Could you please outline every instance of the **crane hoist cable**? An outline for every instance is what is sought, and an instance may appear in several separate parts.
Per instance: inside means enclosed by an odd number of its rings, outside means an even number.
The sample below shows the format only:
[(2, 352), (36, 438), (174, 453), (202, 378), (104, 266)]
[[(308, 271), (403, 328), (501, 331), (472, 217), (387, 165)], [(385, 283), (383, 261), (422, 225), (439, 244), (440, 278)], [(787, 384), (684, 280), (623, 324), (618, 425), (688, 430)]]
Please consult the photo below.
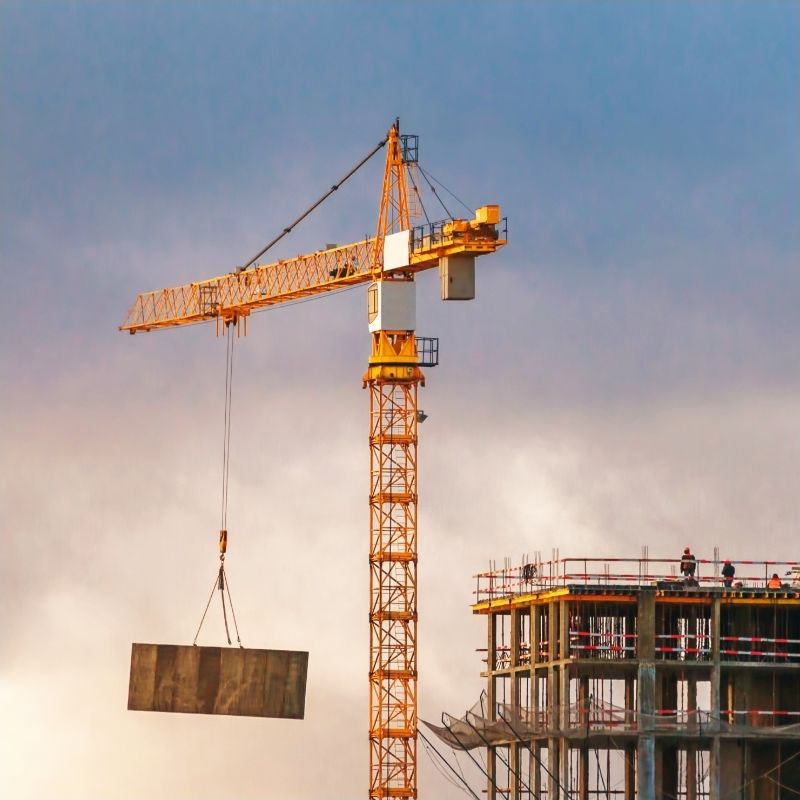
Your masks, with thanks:
[(235, 337), (229, 327), (236, 322), (230, 322), (225, 324), (227, 332), (226, 353), (225, 393), (222, 482), (221, 511), (221, 525), (219, 533), (219, 567), (204, 611), (193, 641), (195, 646), (215, 592), (219, 590), (226, 636), (228, 644), (232, 644), (228, 622), (225, 595), (227, 594), (238, 645), (242, 645), (225, 569), (225, 558), (228, 540), (227, 521), (230, 456), (230, 437), (231, 425), (234, 341)]
[[(230, 324), (227, 324), (228, 333), (226, 345), (225, 397), (223, 451), (222, 480), (221, 507), (221, 523), (220, 530), (224, 532), (227, 528), (227, 518), (230, 452), (230, 435), (233, 375), (233, 347), (235, 338), (230, 330)], [(221, 555), (225, 554), (221, 546)]]
[(227, 614), (225, 602), (225, 595), (227, 592), (228, 602), (230, 608), (238, 645), (243, 648), (231, 596), (229, 586), (224, 567), (224, 554), (221, 554), (220, 565), (217, 573), (215, 576), (207, 603), (193, 640), (195, 646), (215, 592), (219, 589), (227, 641), (230, 646), (232, 643), (227, 618)]
[[(230, 455), (230, 441), (233, 371), (233, 345), (235, 338), (230, 328), (231, 324), (236, 324), (236, 319), (225, 322), (228, 335), (226, 348), (225, 400), (221, 505), (221, 524), (219, 536), (220, 564), (211, 592), (193, 641), (195, 646), (215, 592), (219, 589), (226, 636), (229, 645), (232, 644), (228, 623), (225, 596), (227, 595), (238, 644), (242, 646), (224, 565), (228, 536), (227, 525)], [(336, 183), (305, 211), (286, 227), (254, 256), (243, 265), (237, 268), (238, 273), (250, 267), (278, 242), (336, 191), (382, 148), (386, 145), (388, 138), (384, 138)]]
[[(456, 771), (454, 767), (449, 763), (431, 741), (425, 735), (423, 731), (419, 729), (418, 733), (422, 740), (425, 748), (437, 769), (448, 781), (452, 785), (470, 795), (476, 800), (480, 800), (478, 796), (473, 790), (464, 777), (459, 765), (459, 771)], [(441, 762), (448, 767), (448, 768), (463, 785), (463, 788), (445, 773), (444, 774), (431, 754), (431, 750), (436, 753)], [(458, 764), (457, 758), (456, 763)]]

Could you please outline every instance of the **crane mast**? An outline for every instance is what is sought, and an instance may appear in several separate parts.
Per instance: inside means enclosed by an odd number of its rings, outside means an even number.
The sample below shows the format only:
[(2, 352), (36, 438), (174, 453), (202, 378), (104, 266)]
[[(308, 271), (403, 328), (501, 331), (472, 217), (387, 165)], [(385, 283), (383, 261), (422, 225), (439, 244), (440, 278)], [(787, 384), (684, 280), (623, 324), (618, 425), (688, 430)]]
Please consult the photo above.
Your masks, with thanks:
[[(371, 320), (372, 349), (364, 381), (370, 396), (370, 557), (370, 731), (370, 799), (417, 797), (416, 751), (417, 741), (417, 469), (418, 386), (423, 382), (413, 328), (392, 329), (400, 321), (381, 318), (377, 325)], [(387, 236), (410, 229), (404, 162), (397, 124), (390, 129), (376, 241), (385, 241)], [(403, 292), (413, 305), (413, 275), (399, 279), (379, 279), (370, 289), (370, 316), (378, 314), (379, 293)], [(379, 275), (377, 262), (374, 276)]]
[(275, 262), (240, 268), (214, 278), (138, 295), (119, 329), (132, 333), (213, 321), (220, 333), (232, 322), (244, 333), (250, 313), (270, 306), (366, 283), (371, 351), (363, 382), (369, 393), (370, 484), (369, 491), (370, 652), (369, 657), (369, 798), (417, 798), (417, 563), (418, 559), (417, 502), (418, 389), (425, 383), (415, 332), (415, 273), (437, 267), (441, 271), (442, 299), (473, 299), (475, 257), (494, 252), (506, 244), (497, 205), (480, 207), (472, 220), (454, 218), (411, 228), (407, 175), (406, 140), (395, 121), (384, 142), (387, 149), (376, 237)]

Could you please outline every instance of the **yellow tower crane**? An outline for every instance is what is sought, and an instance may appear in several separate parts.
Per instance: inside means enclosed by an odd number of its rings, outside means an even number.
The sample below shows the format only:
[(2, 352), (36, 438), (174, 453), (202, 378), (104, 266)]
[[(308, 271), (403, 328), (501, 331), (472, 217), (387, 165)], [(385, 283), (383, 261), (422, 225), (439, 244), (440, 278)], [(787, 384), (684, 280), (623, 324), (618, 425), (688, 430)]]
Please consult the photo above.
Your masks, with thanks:
[(368, 316), (372, 347), (363, 383), (369, 390), (370, 497), (370, 656), (369, 679), (370, 715), (370, 798), (417, 798), (417, 466), (418, 386), (424, 383), (425, 347), (431, 340), (417, 340), (415, 333), (415, 272), (439, 267), (443, 299), (473, 299), (475, 257), (493, 252), (507, 243), (497, 204), (479, 207), (473, 219), (449, 219), (412, 228), (409, 212), (408, 171), (416, 163), (417, 137), (401, 135), (397, 120), (383, 141), (326, 194), (326, 198), (384, 145), (387, 149), (376, 237), (268, 264), (254, 263), (275, 243), (320, 203), (321, 199), (246, 265), (220, 277), (138, 295), (120, 329), (132, 333), (214, 320), (218, 332), (233, 324), (246, 333), (247, 318), (255, 310), (360, 284), (368, 284)]

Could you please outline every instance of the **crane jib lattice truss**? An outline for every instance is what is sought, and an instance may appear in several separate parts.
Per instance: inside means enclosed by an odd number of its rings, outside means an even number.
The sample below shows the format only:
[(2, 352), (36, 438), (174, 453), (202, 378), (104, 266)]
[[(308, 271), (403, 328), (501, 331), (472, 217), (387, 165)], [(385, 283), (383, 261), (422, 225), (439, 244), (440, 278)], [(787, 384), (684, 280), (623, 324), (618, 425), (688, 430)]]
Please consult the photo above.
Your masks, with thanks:
[[(212, 321), (223, 331), (227, 324), (244, 322), (253, 311), (362, 284), (370, 284), (369, 313), (372, 350), (363, 380), (370, 397), (370, 660), (369, 675), (370, 721), (370, 798), (417, 797), (417, 503), (418, 387), (424, 383), (414, 319), (414, 277), (417, 272), (438, 267), (442, 275), (442, 299), (471, 299), (475, 291), (468, 286), (475, 257), (494, 252), (506, 244), (505, 225), (495, 204), (478, 208), (473, 219), (451, 219), (414, 227), (409, 213), (408, 169), (417, 161), (417, 136), (400, 136), (398, 121), (389, 130), (386, 140), (386, 157), (376, 235), (357, 242), (266, 264), (255, 264), (206, 280), (138, 295), (120, 328), (131, 333)], [(451, 291), (447, 282), (462, 281), (467, 275), (467, 287)]]

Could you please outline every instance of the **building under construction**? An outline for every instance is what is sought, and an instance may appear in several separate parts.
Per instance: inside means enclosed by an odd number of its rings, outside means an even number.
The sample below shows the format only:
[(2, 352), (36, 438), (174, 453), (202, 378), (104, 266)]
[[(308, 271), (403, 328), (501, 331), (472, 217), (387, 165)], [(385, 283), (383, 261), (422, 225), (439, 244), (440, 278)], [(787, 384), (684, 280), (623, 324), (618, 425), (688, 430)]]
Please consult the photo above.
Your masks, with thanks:
[(642, 559), (560, 559), (556, 553), (550, 562), (538, 558), (519, 567), (494, 570), (477, 576), (475, 614), (486, 615), (485, 694), (480, 703), (460, 719), (444, 715), (439, 735), (457, 750), (484, 749), (487, 798), (567, 800), (595, 798), (717, 800), (786, 800), (800, 796), (800, 582), (795, 562), (734, 562), (738, 577), (725, 586), (718, 559), (697, 562), (697, 573), (688, 580), (677, 576), (677, 562)]

